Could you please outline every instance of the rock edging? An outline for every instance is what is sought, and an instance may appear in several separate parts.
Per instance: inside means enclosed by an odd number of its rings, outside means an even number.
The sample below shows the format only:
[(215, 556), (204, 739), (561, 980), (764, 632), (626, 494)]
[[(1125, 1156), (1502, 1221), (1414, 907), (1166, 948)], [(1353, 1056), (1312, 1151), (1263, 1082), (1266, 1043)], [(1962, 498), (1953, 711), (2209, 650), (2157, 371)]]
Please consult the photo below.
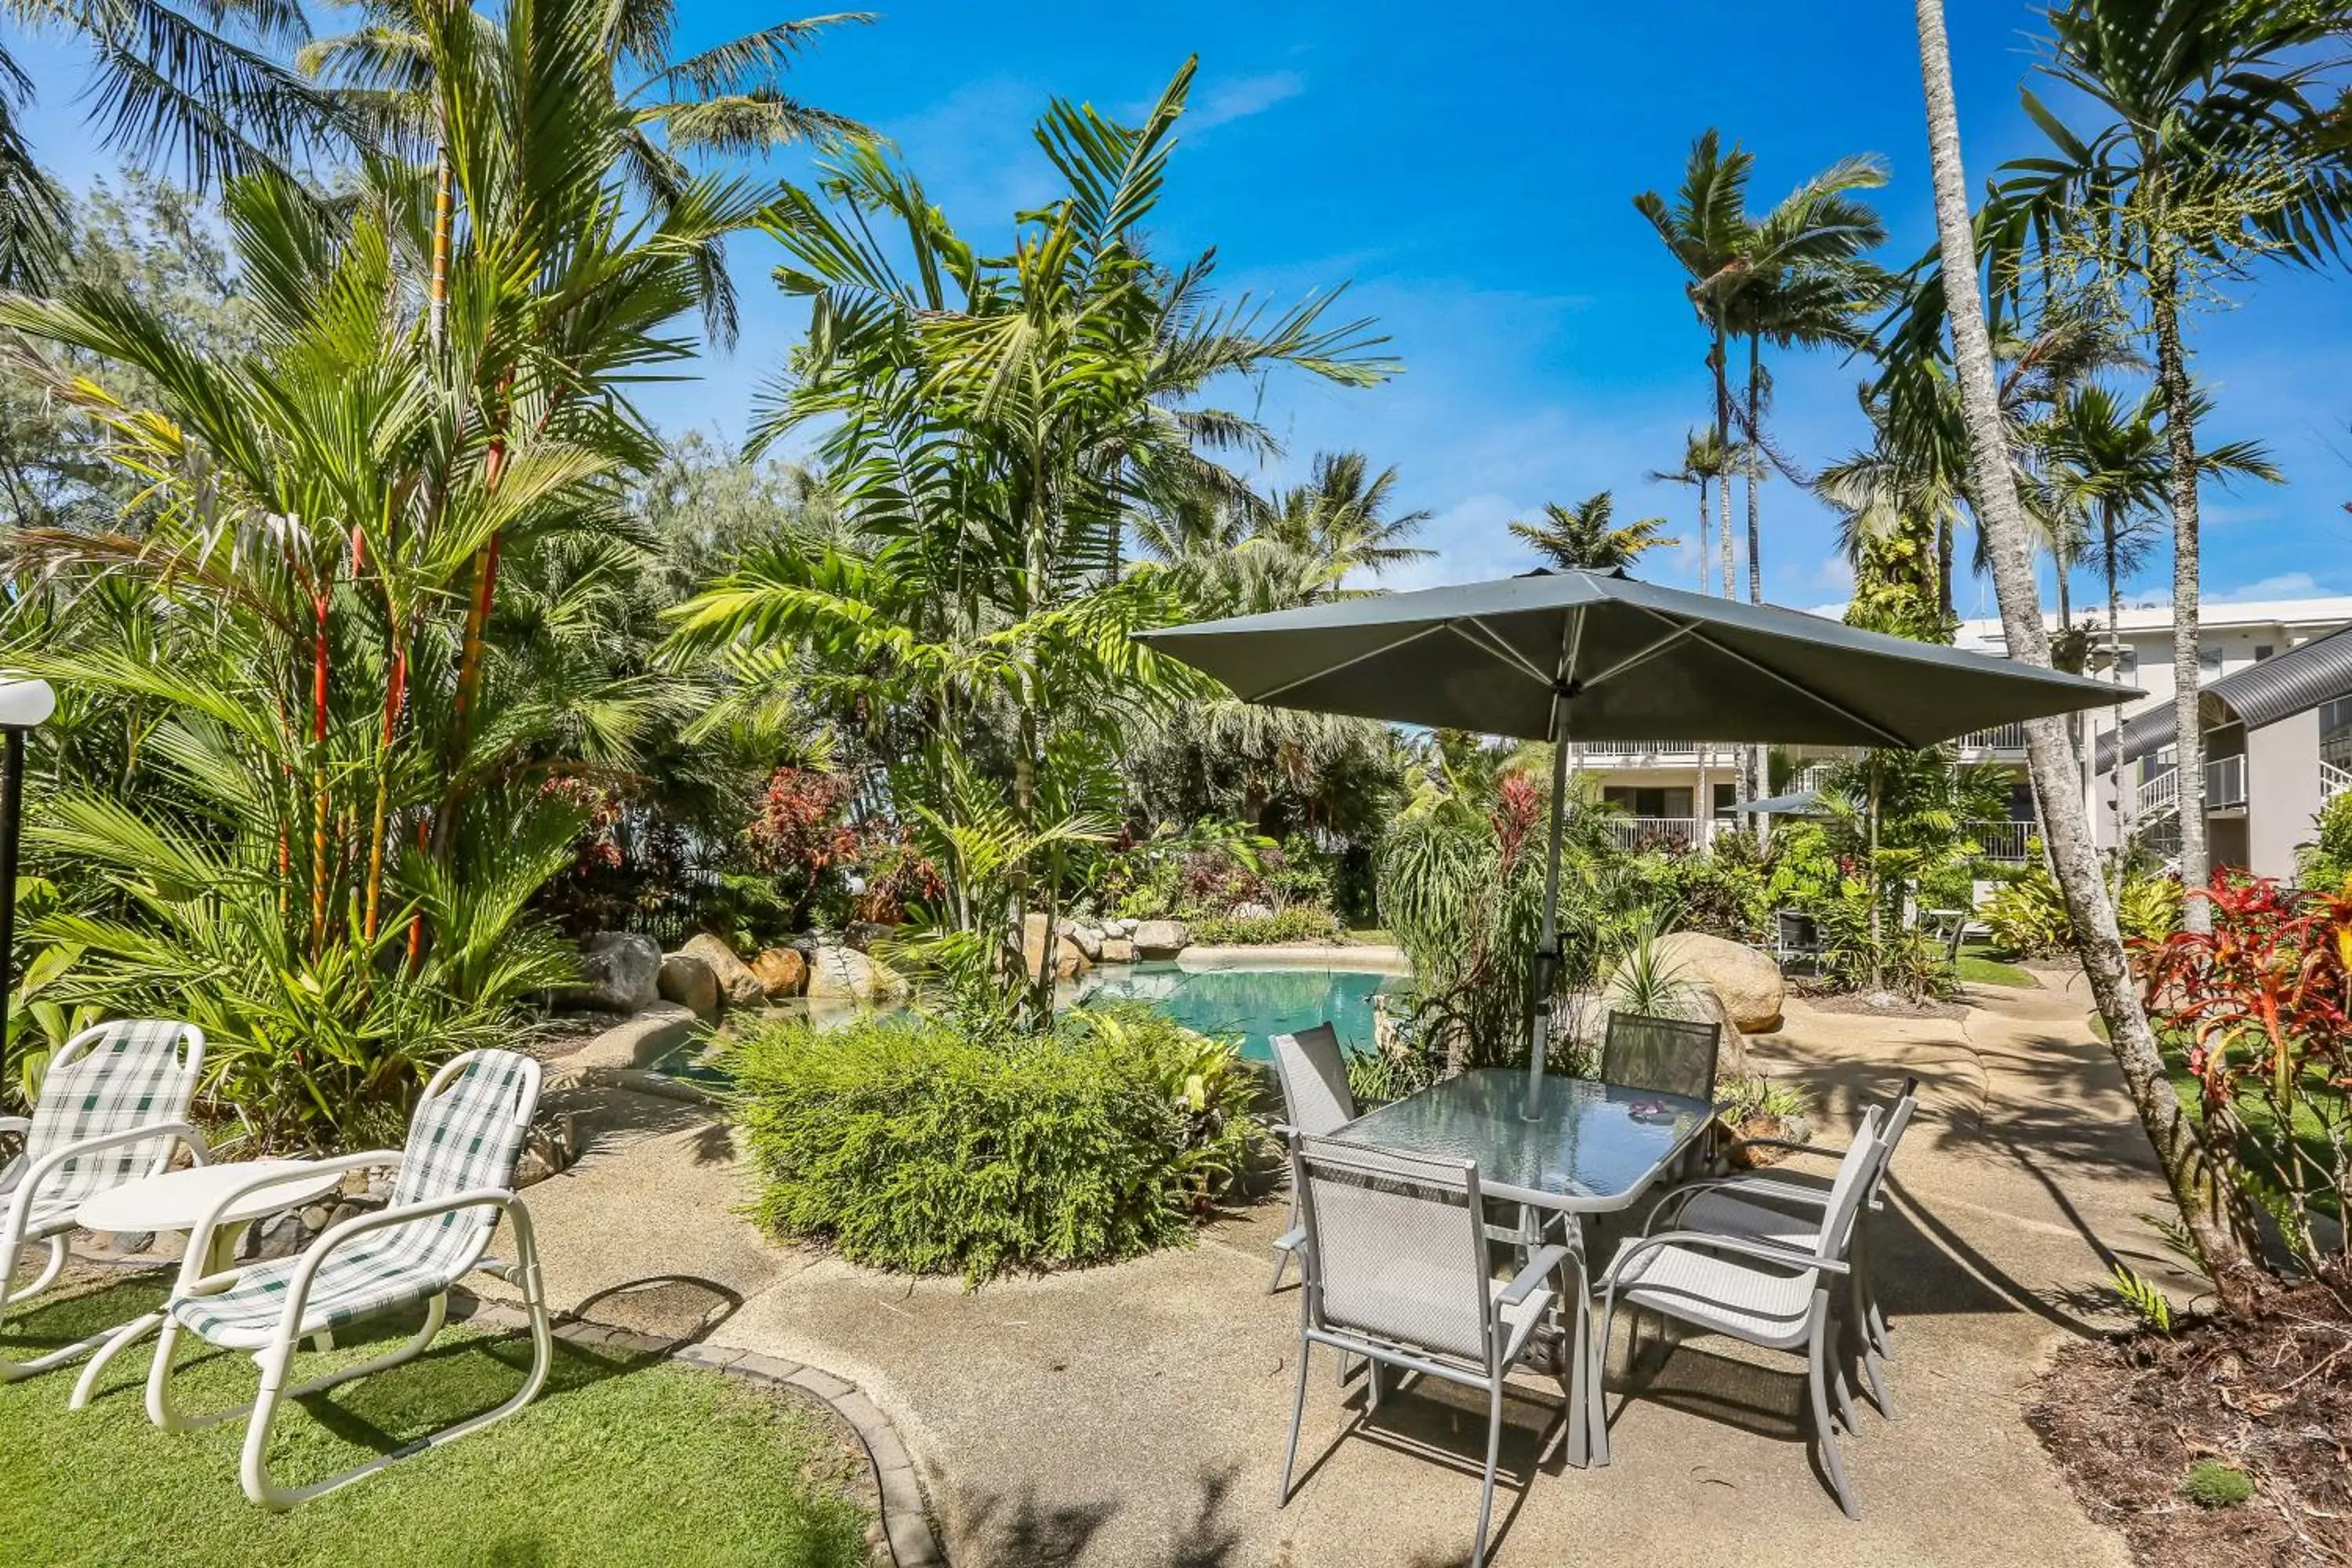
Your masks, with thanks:
[[(933, 1531), (911, 1454), (888, 1416), (854, 1384), (815, 1367), (709, 1342), (646, 1335), (573, 1318), (556, 1321), (554, 1337), (582, 1346), (606, 1346), (634, 1355), (660, 1356), (680, 1363), (771, 1386), (785, 1386), (826, 1406), (856, 1432), (873, 1468), (877, 1489), (880, 1539), (874, 1543), (896, 1568), (946, 1568), (948, 1560)], [(478, 1298), (466, 1304), (452, 1297), (449, 1316), (509, 1330), (528, 1330), (529, 1317), (518, 1309)]]

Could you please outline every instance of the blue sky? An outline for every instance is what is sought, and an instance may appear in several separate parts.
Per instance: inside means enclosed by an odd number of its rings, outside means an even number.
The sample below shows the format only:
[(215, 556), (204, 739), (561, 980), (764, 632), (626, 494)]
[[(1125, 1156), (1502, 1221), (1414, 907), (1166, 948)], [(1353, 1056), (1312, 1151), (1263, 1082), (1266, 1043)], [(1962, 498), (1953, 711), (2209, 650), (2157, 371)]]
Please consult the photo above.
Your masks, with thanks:
[[(1811, 0), (1798, 6), (1684, 0), (1621, 6), (1409, 7), (1381, 0), (1153, 7), (902, 0), (870, 27), (838, 30), (799, 69), (801, 93), (887, 133), (968, 237), (1002, 239), (1013, 210), (1054, 190), (1029, 127), (1055, 94), (1124, 110), (1148, 102), (1189, 52), (1202, 62), (1154, 241), (1169, 256), (1217, 247), (1223, 287), (1285, 300), (1348, 282), (1352, 312), (1377, 316), (1406, 373), (1381, 389), (1345, 392), (1297, 375), (1275, 377), (1259, 409), (1287, 448), (1280, 477), (1300, 473), (1317, 449), (1355, 448), (1399, 469), (1404, 502), (1436, 514), (1424, 541), (1443, 552), (1419, 580), (1460, 580), (1524, 568), (1506, 521), (1613, 487), (1622, 516), (1663, 513), (1689, 538), (1690, 492), (1644, 482), (1707, 413), (1704, 342), (1665, 253), (1630, 205), (1635, 191), (1673, 187), (1693, 136), (1712, 124), (1757, 153), (1759, 204), (1841, 154), (1874, 151), (1893, 165), (1880, 205), (1895, 235), (1885, 259), (1905, 264), (1933, 239), (1910, 8), (1875, 0)], [(2289, 482), (2208, 496), (2207, 593), (2242, 597), (2352, 591), (2352, 387), (2341, 372), (2352, 337), (2352, 289), (2343, 276), (2269, 268), (2195, 323), (2196, 371), (2217, 402), (2210, 436), (2266, 440)], [(740, 438), (752, 395), (800, 331), (800, 312), (767, 282), (775, 247), (753, 236), (732, 254), (746, 308), (740, 346), (645, 400), (662, 425)], [(1967, 157), (1974, 182), (2037, 142), (2018, 105), (2038, 13), (2009, 0), (1962, 0), (1949, 6)], [(1786, 449), (1809, 467), (1843, 454), (1865, 436), (1853, 394), (1863, 370), (1827, 355), (1779, 361), (1776, 429)], [(1826, 510), (1790, 484), (1771, 482), (1764, 499), (1767, 597), (1801, 605), (1839, 600), (1847, 585)], [(46, 98), (32, 121), (37, 147), (69, 180), (91, 172), (65, 71), (41, 72)], [(682, 0), (684, 42), (695, 46), (757, 24), (765, 15)], [(1990, 591), (1969, 587), (1962, 613), (1991, 612)], [(1659, 563), (1655, 577), (1683, 582), (1696, 567)], [(786, 157), (775, 172), (801, 178), (806, 161)]]

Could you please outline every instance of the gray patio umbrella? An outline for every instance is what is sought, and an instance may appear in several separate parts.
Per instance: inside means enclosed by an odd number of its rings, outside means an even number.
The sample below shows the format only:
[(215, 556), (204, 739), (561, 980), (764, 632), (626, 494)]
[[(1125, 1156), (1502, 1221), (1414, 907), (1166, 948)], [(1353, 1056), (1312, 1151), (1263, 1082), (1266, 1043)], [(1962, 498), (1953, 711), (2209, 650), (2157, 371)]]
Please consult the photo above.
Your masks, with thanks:
[(1555, 742), (1554, 773), (1537, 1007), (1531, 1021), (1528, 1114), (1535, 1115), (1543, 1071), (1551, 974), (1558, 959), (1557, 904), (1569, 741), (1706, 741), (1918, 748), (1994, 725), (2111, 704), (2116, 686), (2002, 659), (1864, 631), (1801, 612), (1719, 599), (1605, 574), (1573, 571), (1353, 599), (1138, 634), (1152, 647), (1216, 678), (1246, 701)]

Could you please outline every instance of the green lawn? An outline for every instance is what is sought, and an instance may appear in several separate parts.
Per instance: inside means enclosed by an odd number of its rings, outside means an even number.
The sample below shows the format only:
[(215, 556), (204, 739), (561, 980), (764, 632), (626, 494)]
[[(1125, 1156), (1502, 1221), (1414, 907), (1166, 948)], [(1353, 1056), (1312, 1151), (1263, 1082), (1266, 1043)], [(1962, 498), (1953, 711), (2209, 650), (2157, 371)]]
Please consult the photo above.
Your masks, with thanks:
[(2033, 987), (2040, 984), (2029, 972), (2016, 965), (1990, 957), (1983, 943), (1971, 943), (1964, 948), (1959, 957), (1958, 968), (1958, 977), (1962, 982), (2013, 987)]
[[(812, 1416), (786, 1400), (712, 1373), (560, 1344), (541, 1396), (518, 1415), (278, 1516), (250, 1507), (236, 1480), (243, 1420), (172, 1435), (147, 1425), (141, 1395), (148, 1357), (136, 1350), (117, 1362), (89, 1410), (67, 1410), (75, 1368), (0, 1387), (0, 1563), (205, 1567), (564, 1568), (589, 1564), (843, 1568), (866, 1562), (864, 1511), (843, 1494), (863, 1468)], [(424, 1359), (310, 1398), (277, 1420), (271, 1460), (279, 1480), (295, 1485), (325, 1477), (510, 1396), (529, 1362), (528, 1338), (458, 1329), (446, 1332)], [(0, 1332), (0, 1353), (14, 1359), (133, 1314), (160, 1299), (161, 1280), (142, 1275), (33, 1311)], [(249, 1357), (208, 1352), (176, 1379), (182, 1409), (201, 1413), (249, 1400), (255, 1378)], [(297, 1361), (297, 1376), (388, 1348), (390, 1337)]]

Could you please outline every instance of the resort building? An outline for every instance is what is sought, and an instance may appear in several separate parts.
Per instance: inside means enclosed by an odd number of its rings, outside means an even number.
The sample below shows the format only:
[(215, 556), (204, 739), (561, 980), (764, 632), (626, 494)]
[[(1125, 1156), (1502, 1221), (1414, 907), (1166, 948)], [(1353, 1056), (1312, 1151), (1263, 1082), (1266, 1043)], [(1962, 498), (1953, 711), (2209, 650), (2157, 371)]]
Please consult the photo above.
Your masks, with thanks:
[[(2293, 875), (2295, 847), (2312, 837), (2312, 817), (2327, 797), (2352, 779), (2352, 595), (2203, 605), (2200, 652), (2207, 741), (2208, 837), (2214, 861), (2274, 876)], [(2119, 804), (2114, 782), (2116, 712), (2101, 709), (2078, 717), (2083, 754), (2093, 763), (2085, 788), (2102, 847), (2136, 833), (2163, 854), (2178, 842), (2177, 777), (2173, 771), (2171, 623), (2168, 606), (2122, 610), (2112, 647), (2102, 623), (2094, 635), (2090, 671), (2143, 693), (2121, 705), (2126, 794)], [(1704, 840), (1736, 823), (1742, 747), (1689, 742), (1594, 742), (1577, 745), (1575, 764), (1622, 813), (1614, 829), (1629, 841)], [(2021, 726), (2008, 725), (1962, 738), (1964, 759), (2004, 764), (2014, 773), (2008, 820), (1979, 825), (1977, 837), (1994, 859), (2023, 860), (2036, 819)], [(1775, 788), (1781, 794), (1803, 791), (1835, 752), (1789, 752)], [(1955, 640), (1963, 648), (2005, 655), (2007, 644), (1998, 618), (1963, 622)], [(2095, 610), (2078, 616), (2077, 624), (2105, 616)]]

